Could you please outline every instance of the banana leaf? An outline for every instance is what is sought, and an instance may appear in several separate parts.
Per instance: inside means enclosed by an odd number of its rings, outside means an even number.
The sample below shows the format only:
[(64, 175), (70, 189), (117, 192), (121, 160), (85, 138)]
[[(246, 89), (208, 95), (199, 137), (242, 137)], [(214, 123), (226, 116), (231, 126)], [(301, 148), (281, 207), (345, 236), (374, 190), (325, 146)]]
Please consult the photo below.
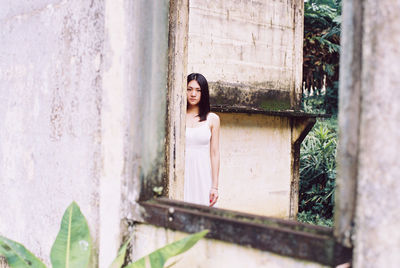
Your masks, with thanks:
[(85, 218), (81, 212), (79, 206), (74, 201), (66, 210), (62, 219), (60, 230), (52, 247), (50, 257), (53, 268), (73, 268), (78, 267), (83, 268), (88, 266), (91, 253), (92, 243), (89, 228)]
[(190, 249), (194, 245), (202, 238), (208, 233), (208, 229), (200, 232), (190, 235), (182, 239), (167, 245), (164, 247), (157, 250), (142, 258), (137, 261), (126, 266), (126, 268), (150, 268), (148, 267), (155, 268), (163, 268), (165, 263), (168, 259), (172, 257), (180, 254)]
[(119, 250), (117, 256), (113, 262), (110, 266), (110, 268), (118, 268), (122, 267), (122, 266), (124, 262), (128, 245), (130, 242), (133, 236), (131, 236), (123, 245)]
[(0, 235), (0, 255), (6, 258), (8, 265), (12, 268), (23, 268), (27, 267), (32, 268), (45, 268), (46, 266), (35, 256), (21, 244), (4, 237)]

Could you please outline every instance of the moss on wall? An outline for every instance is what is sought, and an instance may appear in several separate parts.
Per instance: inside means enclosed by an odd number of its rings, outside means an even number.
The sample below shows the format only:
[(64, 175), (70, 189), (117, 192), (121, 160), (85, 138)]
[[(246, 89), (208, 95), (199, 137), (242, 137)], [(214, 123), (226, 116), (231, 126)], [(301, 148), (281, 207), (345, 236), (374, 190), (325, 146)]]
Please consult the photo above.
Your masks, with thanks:
[(290, 101), (290, 93), (289, 89), (275, 89), (276, 87), (273, 82), (253, 83), (244, 84), (240, 83), (210, 82), (210, 101), (212, 105), (241, 106), (246, 106), (254, 108), (261, 108), (267, 110), (286, 110), (291, 108)]

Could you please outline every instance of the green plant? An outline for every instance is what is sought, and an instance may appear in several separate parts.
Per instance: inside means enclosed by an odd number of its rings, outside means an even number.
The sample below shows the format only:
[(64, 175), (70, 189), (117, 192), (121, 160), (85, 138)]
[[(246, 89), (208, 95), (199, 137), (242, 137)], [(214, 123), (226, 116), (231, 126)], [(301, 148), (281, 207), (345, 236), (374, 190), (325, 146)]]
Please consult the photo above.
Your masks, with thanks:
[(165, 262), (171, 257), (181, 254), (189, 249), (208, 233), (208, 230), (205, 230), (186, 237), (161, 248), (138, 260), (135, 262), (127, 265), (126, 268), (146, 268), (146, 261), (148, 261), (152, 268), (160, 268), (164, 267)]
[(302, 110), (311, 113), (327, 113), (332, 115), (332, 119), (323, 121), (319, 120), (303, 142), (301, 147), (300, 168), (299, 211), (297, 217), (299, 221), (321, 225), (331, 226), (334, 202), (334, 190), (336, 174), (336, 165), (337, 121), (339, 74), (341, 0), (304, 0), (304, 27), (303, 60), (303, 81)]
[(312, 113), (320, 113), (322, 114), (326, 112), (325, 110), (324, 101), (324, 96), (322, 95), (308, 95), (310, 96), (303, 95), (302, 102), (302, 108), (305, 112)]
[(298, 213), (297, 217), (298, 221), (306, 223), (318, 225), (322, 226), (331, 227), (333, 226), (333, 219), (331, 218), (328, 219), (324, 218), (317, 214), (314, 214), (309, 211), (303, 211), (299, 213)]
[[(87, 267), (91, 252), (92, 244), (88, 226), (86, 220), (82, 214), (78, 205), (74, 202), (72, 202), (65, 212), (62, 219), (60, 230), (52, 247), (50, 256), (52, 265), (54, 267)], [(0, 255), (5, 257), (10, 267), (14, 268), (25, 267), (46, 267), (41, 261), (22, 245), (16, 242), (0, 236)]]
[(338, 96), (339, 65), (340, 43), (340, 32), (341, 0), (304, 0), (304, 31), (303, 54), (303, 97), (322, 96), (323, 100), (323, 112), (331, 114), (337, 114)]
[(305, 222), (312, 222), (316, 224), (332, 219), (334, 202), (334, 193), (336, 173), (337, 122), (335, 117), (330, 120), (318, 121), (313, 129), (305, 139), (302, 144), (301, 148), (300, 167), (300, 180), (299, 209), (298, 220)]
[[(78, 205), (74, 201), (66, 210), (62, 219), (60, 230), (52, 247), (50, 257), (53, 268), (87, 267), (89, 262), (92, 248), (90, 233), (87, 222)], [(123, 267), (130, 268), (142, 268), (146, 267), (146, 260), (148, 260), (152, 268), (162, 268), (167, 260), (172, 257), (182, 253), (189, 249), (207, 234), (208, 230), (204, 230), (167, 245), (164, 247), (155, 251), (133, 263), (130, 263)], [(22, 245), (5, 237), (0, 236), (0, 255), (5, 257), (10, 268), (44, 268), (47, 266)], [(129, 238), (120, 249), (116, 258), (110, 266), (112, 268), (119, 268), (123, 266), (127, 249), (130, 240)]]

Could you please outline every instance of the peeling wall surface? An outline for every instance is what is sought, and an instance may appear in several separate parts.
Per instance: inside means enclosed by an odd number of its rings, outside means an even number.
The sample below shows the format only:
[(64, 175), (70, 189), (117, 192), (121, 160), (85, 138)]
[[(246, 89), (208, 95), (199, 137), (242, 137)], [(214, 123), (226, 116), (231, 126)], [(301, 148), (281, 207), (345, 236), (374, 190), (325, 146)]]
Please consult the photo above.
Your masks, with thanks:
[(288, 90), (292, 79), (293, 65), (293, 26), (294, 14), (291, 1), (262, 0), (256, 1), (224, 1), (220, 0), (214, 1), (190, 0), (188, 64), (189, 72), (194, 71), (203, 73), (209, 81), (248, 82), (262, 82), (271, 81), (276, 83), (272, 86), (277, 89)]
[(288, 219), (290, 202), (291, 134), (288, 118), (261, 115), (235, 114), (226, 114), (220, 113), (221, 125), (221, 137), (220, 147), (221, 161), (219, 185), (220, 195), (217, 207), (268, 216), (274, 216)]
[[(0, 79), (0, 203), (3, 204), (0, 210), (0, 233), (14, 240), (20, 241), (47, 262), (51, 246), (58, 232), (63, 212), (74, 199), (79, 204), (89, 223), (95, 247), (97, 247), (99, 191), (101, 124), (101, 73), (103, 38), (103, 1), (36, 1), (7, 1), (1, 4), (0, 13), (0, 42), (1, 46)], [(95, 263), (96, 253), (93, 257)]]
[[(298, 90), (301, 83), (301, 77), (298, 77), (298, 70), (302, 65), (302, 59), (297, 52), (302, 53), (303, 22), (302, 15), (302, 3), (298, 1), (288, 1), (268, 0), (248, 1), (218, 0), (214, 1), (190, 0), (189, 25), (188, 66), (189, 73), (194, 72), (202, 73), (211, 82), (222, 81), (226, 83), (253, 85), (257, 89), (244, 88), (245, 91), (291, 91)], [(215, 89), (211, 88), (211, 97), (216, 94)], [(297, 47), (300, 41), (301, 47)]]
[[(167, 266), (175, 261), (179, 261), (172, 267), (181, 268), (186, 268), (190, 267), (203, 268), (215, 267), (222, 268), (263, 267), (270, 268), (279, 268), (283, 267), (292, 268), (322, 268), (327, 266), (307, 261), (285, 257), (273, 253), (256, 250), (251, 248), (210, 239), (201, 239), (194, 247), (185, 253), (169, 260), (166, 265)], [(162, 228), (142, 224), (136, 225), (133, 246), (132, 256), (134, 260), (139, 259), (156, 249), (162, 247), (167, 244), (187, 236), (187, 234)]]

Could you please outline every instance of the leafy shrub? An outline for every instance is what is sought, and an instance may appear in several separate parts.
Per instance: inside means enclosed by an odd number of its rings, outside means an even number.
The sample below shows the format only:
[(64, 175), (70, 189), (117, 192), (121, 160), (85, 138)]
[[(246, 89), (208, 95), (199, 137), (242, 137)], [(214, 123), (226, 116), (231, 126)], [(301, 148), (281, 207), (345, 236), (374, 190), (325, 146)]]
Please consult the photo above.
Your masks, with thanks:
[(339, 75), (341, 12), (341, 0), (304, 0), (303, 78), (303, 85), (302, 108), (305, 112), (314, 113), (327, 113), (332, 115), (333, 119), (318, 122), (302, 143), (300, 161), (300, 184), (298, 220), (309, 223), (331, 226), (334, 202), (334, 193), (336, 173), (336, 164), (337, 122)]
[(341, 13), (341, 0), (304, 0), (304, 22), (303, 57), (303, 92), (306, 97), (311, 96), (321, 96), (323, 99), (323, 104), (324, 112), (331, 114), (337, 113), (337, 108), (338, 102), (337, 98), (338, 94), (340, 43), (340, 31), (341, 25), (340, 21)]
[(322, 226), (331, 227), (333, 226), (333, 219), (331, 218), (328, 219), (324, 218), (317, 214), (313, 214), (309, 211), (303, 211), (299, 213), (298, 212), (297, 219), (298, 221), (306, 223), (318, 225)]
[(331, 119), (323, 121), (318, 121), (312, 130), (304, 140), (301, 147), (300, 168), (300, 180), (299, 209), (298, 220), (305, 222), (326, 225), (332, 220), (334, 203), (334, 194), (336, 174), (336, 165), (337, 129), (337, 121), (335, 117)]
[(328, 114), (332, 115), (336, 118), (338, 111), (338, 88), (340, 82), (336, 81), (332, 83), (332, 87), (326, 87), (323, 91), (310, 93), (305, 91), (302, 96), (302, 110), (309, 113), (315, 113)]
[(325, 95), (320, 94), (308, 95), (303, 94), (302, 99), (302, 110), (303, 110), (308, 113), (319, 113), (323, 114), (326, 113), (325, 104)]

